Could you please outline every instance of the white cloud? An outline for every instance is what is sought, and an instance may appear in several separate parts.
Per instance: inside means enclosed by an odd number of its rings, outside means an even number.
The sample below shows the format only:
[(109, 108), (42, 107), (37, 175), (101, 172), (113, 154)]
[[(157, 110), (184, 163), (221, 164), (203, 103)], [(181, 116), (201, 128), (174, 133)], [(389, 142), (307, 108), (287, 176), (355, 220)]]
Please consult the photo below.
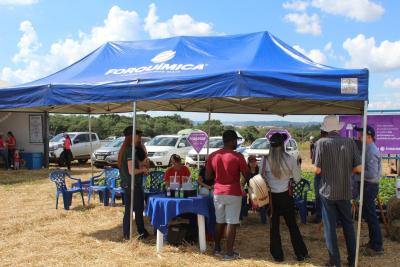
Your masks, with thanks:
[(362, 34), (360, 34), (354, 38), (347, 38), (343, 44), (343, 48), (347, 51), (351, 59), (345, 63), (345, 66), (349, 68), (362, 68), (366, 67), (373, 71), (387, 71), (396, 69), (400, 68), (400, 40), (393, 42), (386, 40), (377, 45), (374, 37), (367, 38)]
[(327, 59), (323, 52), (322, 52), (318, 49), (312, 49), (309, 51), (307, 51), (301, 47), (297, 45), (294, 45), (293, 48), (295, 49), (312, 60), (313, 61), (320, 64), (326, 64)]
[(25, 63), (29, 62), (31, 55), (38, 50), (38, 49), (41, 45), (38, 40), (37, 34), (30, 21), (23, 21), (20, 25), (20, 30), (23, 34), (18, 44), (19, 51), (13, 58), (13, 62), (16, 63), (21, 62), (25, 62)]
[(296, 27), (296, 31), (299, 33), (305, 34), (320, 35), (321, 33), (320, 19), (318, 15), (317, 14), (309, 15), (305, 13), (299, 14), (301, 13), (290, 13), (285, 15), (284, 19), (288, 22), (294, 23)]
[(164, 22), (159, 22), (159, 19), (156, 13), (156, 5), (152, 3), (149, 7), (149, 11), (147, 16), (145, 20), (144, 30), (148, 32), (151, 38), (162, 38), (179, 35), (210, 35), (214, 33), (212, 24), (203, 22), (198, 22), (194, 20), (191, 16), (187, 14), (179, 15), (173, 15), (171, 18)]
[(393, 79), (389, 78), (384, 81), (384, 87), (387, 88), (400, 89), (400, 78), (397, 78)]
[(359, 21), (364, 22), (376, 20), (378, 18), (383, 14), (385, 10), (381, 5), (369, 0), (313, 0), (311, 4), (314, 7), (318, 8), (324, 12), (331, 14), (344, 16)]
[(19, 51), (13, 58), (13, 63), (21, 63), (14, 68), (8, 67), (3, 68), (0, 72), (0, 79), (7, 81), (13, 84), (31, 81), (56, 71), (71, 64), (95, 49), (107, 41), (117, 41), (134, 40), (138, 38), (141, 28), (139, 16), (135, 11), (129, 11), (123, 10), (117, 6), (113, 6), (110, 10), (102, 26), (93, 27), (90, 33), (86, 33), (80, 32), (77, 39), (69, 37), (51, 44), (49, 50), (43, 54), (37, 53), (40, 46), (36, 32), (32, 25), (28, 20), (21, 23), (20, 29), (23, 34), (18, 44)]
[(0, 5), (8, 5), (12, 6), (21, 5), (32, 5), (37, 3), (39, 1), (37, 0), (0, 0)]
[(309, 5), (309, 2), (307, 1), (298, 0), (294, 0), (290, 2), (286, 2), (282, 4), (283, 8), (287, 9), (291, 9), (297, 11), (305, 11)]
[(400, 98), (400, 94), (395, 94), (390, 97), (380, 101), (371, 101), (369, 104), (368, 108), (371, 109), (383, 110), (388, 109), (399, 109), (400, 107), (400, 105), (397, 99)]

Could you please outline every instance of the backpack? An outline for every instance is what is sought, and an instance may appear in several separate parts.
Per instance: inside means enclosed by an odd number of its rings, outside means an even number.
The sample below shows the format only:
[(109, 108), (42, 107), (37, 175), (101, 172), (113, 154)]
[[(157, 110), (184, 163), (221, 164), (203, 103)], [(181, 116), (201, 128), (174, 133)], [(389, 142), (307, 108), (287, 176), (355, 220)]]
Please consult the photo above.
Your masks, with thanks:
[(198, 241), (198, 237), (197, 226), (192, 224), (184, 223), (180, 223), (178, 224), (173, 224), (168, 226), (168, 232), (167, 239), (168, 243), (175, 246), (179, 246), (185, 242), (192, 244)]

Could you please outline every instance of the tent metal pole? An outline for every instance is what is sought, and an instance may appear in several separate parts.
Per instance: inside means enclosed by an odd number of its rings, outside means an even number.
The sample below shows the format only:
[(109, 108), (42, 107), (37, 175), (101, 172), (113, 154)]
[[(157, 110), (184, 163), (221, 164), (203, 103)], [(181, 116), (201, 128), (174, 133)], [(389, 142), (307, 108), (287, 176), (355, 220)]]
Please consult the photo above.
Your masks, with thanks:
[(211, 104), (210, 104), (208, 116), (208, 132), (207, 147), (207, 158), (209, 154), (209, 142), (211, 134), (211, 126), (210, 122), (211, 118)]
[(133, 131), (132, 134), (132, 153), (131, 158), (132, 156), (132, 162), (133, 166), (131, 176), (131, 185), (130, 210), (130, 224), (129, 239), (132, 240), (133, 224), (133, 210), (134, 188), (135, 184), (134, 182), (135, 174), (134, 176), (135, 164), (135, 144), (134, 140), (136, 135), (136, 101), (133, 102), (132, 122)]
[(368, 101), (365, 101), (364, 104), (363, 119), (363, 123), (362, 128), (363, 126), (362, 147), (362, 166), (360, 182), (360, 197), (359, 210), (357, 228), (356, 250), (355, 263), (355, 267), (359, 266), (358, 265), (359, 255), (360, 239), (361, 227), (362, 215), (364, 188), (365, 169), (366, 155), (366, 134), (367, 136), (366, 129), (367, 125), (368, 105)]
[(92, 156), (93, 152), (92, 137), (91, 120), (91, 115), (90, 111), (88, 115), (89, 125), (89, 133), (90, 149), (90, 155), (91, 171), (91, 177), (95, 176), (94, 175), (93, 163)]

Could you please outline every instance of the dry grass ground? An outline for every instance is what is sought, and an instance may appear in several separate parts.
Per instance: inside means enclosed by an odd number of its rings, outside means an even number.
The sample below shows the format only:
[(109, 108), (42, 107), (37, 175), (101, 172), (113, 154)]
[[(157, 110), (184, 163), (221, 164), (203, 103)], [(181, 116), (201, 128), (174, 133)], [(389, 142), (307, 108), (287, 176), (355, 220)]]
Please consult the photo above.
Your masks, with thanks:
[[(143, 242), (136, 240), (128, 242), (122, 242), (122, 221), (123, 209), (121, 205), (114, 207), (107, 207), (101, 206), (96, 198), (93, 205), (87, 208), (83, 208), (79, 197), (75, 196), (72, 203), (71, 210), (55, 209), (55, 185), (47, 179), (49, 170), (29, 171), (25, 170), (17, 171), (6, 171), (0, 170), (0, 266), (100, 266), (250, 266), (320, 266), (325, 262), (327, 255), (324, 239), (318, 226), (310, 224), (300, 226), (311, 256), (307, 262), (299, 264), (295, 261), (290, 243), (286, 226), (282, 224), (281, 232), (286, 259), (285, 263), (279, 265), (274, 263), (268, 251), (269, 245), (269, 226), (260, 224), (257, 214), (251, 213), (244, 221), (238, 232), (236, 248), (244, 258), (233, 262), (224, 262), (212, 256), (211, 252), (212, 244), (208, 243), (208, 251), (204, 254), (200, 254), (197, 246), (184, 246), (177, 248), (166, 245), (163, 253), (158, 257), (155, 251), (155, 236)], [(373, 258), (362, 257), (360, 266), (400, 266), (398, 256), (400, 245), (385, 239), (385, 255)], [(81, 168), (73, 167), (73, 176), (88, 178), (90, 173), (90, 168)], [(344, 240), (339, 229), (339, 240), (343, 262), (346, 256)], [(362, 242), (367, 242), (367, 229), (364, 223), (362, 231)], [(152, 229), (147, 223), (147, 229)]]

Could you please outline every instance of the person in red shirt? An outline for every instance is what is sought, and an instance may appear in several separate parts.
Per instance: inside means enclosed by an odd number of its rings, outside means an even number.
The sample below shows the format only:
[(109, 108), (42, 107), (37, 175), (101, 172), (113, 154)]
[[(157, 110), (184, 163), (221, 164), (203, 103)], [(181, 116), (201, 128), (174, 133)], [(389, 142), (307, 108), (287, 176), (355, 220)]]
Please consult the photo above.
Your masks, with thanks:
[(176, 154), (171, 155), (172, 161), (172, 166), (166, 170), (165, 174), (164, 175), (164, 181), (167, 187), (171, 186), (170, 185), (171, 180), (170, 182), (171, 177), (177, 177), (177, 180), (181, 186), (184, 181), (183, 180), (183, 176), (190, 177), (191, 174), (189, 168), (182, 164), (182, 161), (180, 156)]
[(73, 156), (71, 151), (71, 147), (72, 143), (70, 138), (68, 134), (65, 134), (65, 136), (63, 144), (63, 148), (64, 158), (66, 165), (69, 171), (70, 169), (71, 171), (71, 161)]
[(227, 227), (227, 252), (223, 260), (233, 260), (239, 257), (239, 253), (233, 251), (233, 249), (236, 233), (236, 228), (239, 223), (239, 219), (242, 199), (242, 193), (240, 179), (241, 173), (248, 181), (250, 177), (249, 169), (243, 155), (235, 151), (237, 147), (237, 141), (238, 137), (235, 131), (231, 130), (227, 130), (223, 134), (224, 147), (221, 149), (209, 155), (206, 167), (206, 179), (210, 180), (214, 177), (215, 181), (214, 188), (214, 202), (216, 217), (216, 229), (214, 255), (221, 256), (221, 239), (226, 223)]
[(0, 133), (0, 156), (3, 160), (5, 169), (8, 169), (8, 162), (7, 157), (6, 146), (3, 139), (3, 133)]
[(11, 131), (10, 130), (7, 134), (8, 136), (7, 140), (8, 158), (8, 166), (11, 168), (15, 167), (14, 166), (14, 154), (16, 147), (16, 139)]

